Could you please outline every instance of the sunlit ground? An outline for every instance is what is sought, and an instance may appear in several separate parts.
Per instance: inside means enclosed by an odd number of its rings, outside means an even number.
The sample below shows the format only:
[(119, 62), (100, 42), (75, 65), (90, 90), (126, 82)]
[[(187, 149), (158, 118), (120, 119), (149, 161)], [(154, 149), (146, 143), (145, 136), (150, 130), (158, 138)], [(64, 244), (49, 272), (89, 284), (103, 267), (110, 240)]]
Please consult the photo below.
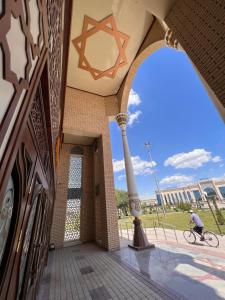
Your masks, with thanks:
[[(159, 215), (159, 220), (162, 222), (167, 223), (176, 227), (177, 230), (185, 230), (189, 228), (189, 224), (190, 214), (187, 212), (170, 212), (166, 213), (165, 218), (162, 212), (160, 212)], [(197, 212), (204, 224), (206, 230), (214, 231), (215, 233), (219, 233), (218, 229), (216, 225), (213, 217), (210, 211), (206, 210)], [(153, 214), (147, 214), (143, 215), (139, 218), (143, 221), (144, 227), (153, 227), (153, 222), (158, 219), (156, 213), (151, 213)], [(130, 216), (118, 220), (119, 224), (123, 228), (129, 227), (132, 226), (132, 222), (133, 218)], [(225, 235), (225, 225), (221, 225), (221, 230)], [(222, 211), (223, 216), (225, 217), (225, 211)]]

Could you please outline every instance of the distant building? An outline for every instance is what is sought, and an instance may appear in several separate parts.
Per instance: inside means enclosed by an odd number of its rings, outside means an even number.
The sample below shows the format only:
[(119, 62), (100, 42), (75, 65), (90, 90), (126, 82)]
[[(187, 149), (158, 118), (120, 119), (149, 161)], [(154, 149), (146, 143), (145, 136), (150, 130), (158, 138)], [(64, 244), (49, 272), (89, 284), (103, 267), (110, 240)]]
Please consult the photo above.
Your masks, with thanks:
[(162, 201), (164, 205), (175, 205), (179, 203), (186, 202), (196, 205), (199, 203), (207, 202), (201, 194), (205, 191), (210, 196), (217, 196), (218, 204), (225, 204), (225, 180), (220, 180), (208, 179), (206, 180), (202, 180), (198, 182), (191, 185), (181, 186), (183, 187), (172, 188), (160, 190), (160, 193), (156, 191), (156, 196), (158, 204), (161, 205)]
[(156, 197), (154, 196), (150, 197), (148, 197), (140, 199), (141, 201), (141, 203), (146, 203), (146, 207), (154, 206), (157, 202)]

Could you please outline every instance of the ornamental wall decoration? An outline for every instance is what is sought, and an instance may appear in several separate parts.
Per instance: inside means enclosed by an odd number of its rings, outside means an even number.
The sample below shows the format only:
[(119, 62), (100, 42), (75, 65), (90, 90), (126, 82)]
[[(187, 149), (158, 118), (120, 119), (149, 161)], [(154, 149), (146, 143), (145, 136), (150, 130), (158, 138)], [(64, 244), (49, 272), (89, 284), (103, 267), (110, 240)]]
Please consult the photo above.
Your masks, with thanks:
[[(81, 35), (76, 38), (72, 40), (73, 44), (76, 49), (78, 53), (79, 57), (78, 67), (89, 72), (92, 76), (94, 80), (99, 79), (103, 77), (114, 78), (119, 68), (120, 68), (127, 64), (127, 60), (125, 50), (128, 44), (129, 36), (122, 32), (118, 31), (114, 17), (111, 15), (107, 17), (100, 21), (97, 21), (85, 15), (84, 18), (83, 26)], [(109, 68), (105, 70), (100, 70), (95, 68), (89, 63), (88, 59), (85, 55), (85, 50), (87, 39), (95, 34), (102, 31), (108, 34), (114, 38), (116, 42), (118, 49), (118, 56), (114, 65)]]

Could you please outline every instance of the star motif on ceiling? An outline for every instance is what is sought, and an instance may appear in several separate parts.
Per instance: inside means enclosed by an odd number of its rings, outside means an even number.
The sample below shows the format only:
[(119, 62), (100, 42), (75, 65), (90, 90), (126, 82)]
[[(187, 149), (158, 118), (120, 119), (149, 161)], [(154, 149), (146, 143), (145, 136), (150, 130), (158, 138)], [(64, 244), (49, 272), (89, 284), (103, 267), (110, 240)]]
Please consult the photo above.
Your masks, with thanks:
[[(100, 21), (97, 21), (85, 15), (84, 18), (83, 26), (81, 35), (76, 38), (72, 40), (74, 46), (79, 54), (79, 58), (78, 67), (87, 71), (92, 75), (93, 79), (97, 80), (98, 79), (103, 77), (114, 78), (118, 70), (118, 69), (122, 67), (128, 63), (126, 57), (125, 50), (128, 44), (129, 36), (119, 31), (118, 31), (114, 17), (111, 15), (107, 17)], [(105, 70), (101, 70), (97, 69), (90, 65), (89, 61), (85, 55), (85, 50), (87, 39), (95, 34), (100, 31), (102, 31), (110, 35), (115, 39), (118, 49), (119, 53), (115, 63), (113, 66)]]

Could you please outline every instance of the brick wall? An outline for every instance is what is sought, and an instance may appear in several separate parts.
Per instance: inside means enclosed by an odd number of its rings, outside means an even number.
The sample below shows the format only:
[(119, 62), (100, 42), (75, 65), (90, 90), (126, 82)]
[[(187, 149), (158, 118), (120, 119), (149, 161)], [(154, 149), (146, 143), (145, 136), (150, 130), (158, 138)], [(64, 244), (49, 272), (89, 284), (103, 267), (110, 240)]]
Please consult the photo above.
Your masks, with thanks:
[(180, 1), (178, 0), (170, 12), (165, 21), (193, 62), (204, 79), (215, 94), (224, 107), (225, 105), (225, 61), (224, 57), (225, 49), (225, 0), (209, 0), (205, 1), (201, 0), (184, 0)]
[(69, 160), (70, 148), (64, 147), (62, 147), (60, 155), (60, 164), (56, 172), (56, 196), (54, 206), (53, 218), (51, 234), (51, 243), (54, 243), (56, 247), (63, 247), (64, 239), (65, 218), (66, 212), (66, 202), (68, 185), (69, 169)]
[(84, 150), (83, 162), (82, 173), (82, 186), (83, 194), (81, 204), (81, 239), (83, 242), (94, 241), (95, 239), (94, 226), (95, 228), (94, 215), (94, 200), (93, 202), (94, 189), (93, 182), (94, 184), (93, 175), (93, 147), (88, 146), (90, 147), (82, 147)]
[[(119, 243), (116, 204), (115, 198), (111, 148), (110, 141), (110, 135), (108, 125), (108, 107), (106, 98), (71, 88), (67, 88), (66, 93), (63, 132), (82, 137), (93, 137), (97, 141), (98, 147), (87, 147), (86, 153), (89, 157), (89, 162), (87, 162), (87, 167), (88, 171), (83, 179), (84, 183), (83, 190), (86, 196), (86, 200), (83, 204), (81, 215), (85, 221), (81, 223), (81, 239), (87, 241), (93, 239), (103, 247), (109, 250), (113, 250), (119, 248)], [(63, 145), (61, 153), (61, 162), (57, 176), (58, 183), (52, 230), (52, 241), (58, 246), (62, 246), (62, 238), (64, 234), (66, 204), (65, 181), (68, 181), (68, 175), (69, 165), (65, 158), (69, 152), (69, 145)], [(89, 206), (93, 208), (93, 220), (88, 212)], [(96, 186), (99, 191), (99, 195), (96, 191)]]
[(94, 177), (95, 197), (95, 237), (98, 244), (102, 244), (102, 220), (103, 222), (102, 214), (103, 210), (102, 205), (102, 198), (103, 194), (102, 192), (104, 188), (103, 183), (103, 167), (102, 152), (102, 148), (100, 142), (100, 138), (95, 142), (97, 142), (96, 149), (94, 152)]

